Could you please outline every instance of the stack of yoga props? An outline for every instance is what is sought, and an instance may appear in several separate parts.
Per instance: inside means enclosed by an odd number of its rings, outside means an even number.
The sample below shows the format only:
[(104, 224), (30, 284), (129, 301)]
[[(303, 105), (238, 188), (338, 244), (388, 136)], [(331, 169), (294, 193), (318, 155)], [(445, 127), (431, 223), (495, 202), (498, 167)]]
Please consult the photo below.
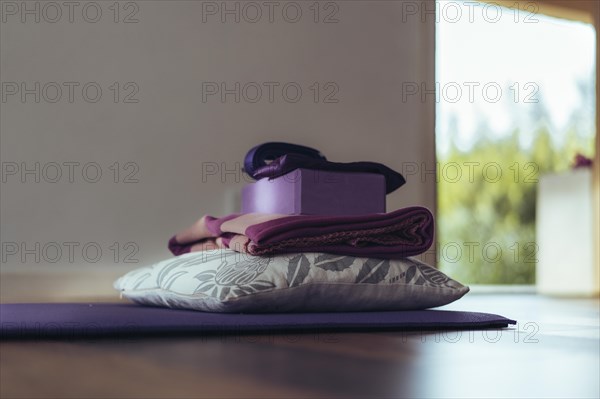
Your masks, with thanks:
[(319, 150), (299, 145), (273, 142), (259, 145), (249, 150), (244, 161), (244, 172), (256, 181), (243, 188), (241, 212), (222, 217), (203, 216), (192, 225), (169, 239), (169, 248), (176, 257), (145, 268), (134, 270), (117, 281), (114, 286), (126, 297), (137, 303), (214, 312), (247, 312), (260, 313), (283, 312), (331, 312), (420, 310), (447, 304), (463, 296), (469, 289), (438, 270), (412, 257), (426, 252), (433, 243), (434, 223), (432, 214), (425, 207), (413, 206), (386, 213), (385, 196), (407, 183), (402, 175), (382, 164), (364, 161), (347, 163), (330, 162)]
[[(462, 329), (506, 327), (514, 321), (492, 314), (428, 309), (452, 303), (467, 293), (469, 288), (413, 257), (423, 253), (433, 244), (434, 218), (427, 208), (414, 206), (386, 213), (385, 204), (386, 195), (406, 184), (404, 177), (386, 166), (372, 162), (335, 163), (329, 161), (316, 149), (285, 143), (267, 143), (250, 149), (244, 163), (244, 171), (257, 181), (243, 188), (241, 213), (220, 217), (203, 216), (191, 226), (172, 237), (167, 246), (176, 257), (128, 272), (113, 284), (123, 296), (142, 306), (126, 304), (24, 304), (2, 305), (2, 336), (140, 334), (289, 331), (322, 329), (333, 330), (396, 329)], [(95, 325), (93, 331), (56, 328), (42, 332), (35, 328), (44, 322), (68, 326)]]

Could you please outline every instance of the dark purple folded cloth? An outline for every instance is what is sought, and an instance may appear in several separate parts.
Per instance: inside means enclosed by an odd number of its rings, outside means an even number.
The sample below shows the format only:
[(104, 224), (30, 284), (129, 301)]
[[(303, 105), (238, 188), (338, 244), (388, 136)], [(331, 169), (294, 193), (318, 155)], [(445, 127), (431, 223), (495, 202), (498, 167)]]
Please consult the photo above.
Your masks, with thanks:
[(306, 158), (322, 160), (327, 161), (326, 157), (317, 150), (309, 147), (295, 144), (280, 142), (268, 142), (256, 146), (249, 150), (244, 159), (244, 171), (252, 177), (254, 177), (256, 170), (268, 164), (281, 156), (288, 154), (298, 154), (302, 155)]
[(355, 173), (370, 173), (384, 175), (386, 183), (386, 193), (389, 194), (405, 184), (405, 179), (401, 174), (380, 163), (362, 161), (360, 162), (341, 163), (333, 162), (321, 159), (317, 159), (300, 154), (291, 153), (282, 156), (274, 160), (269, 164), (257, 168), (251, 176), (256, 179), (280, 177), (299, 168), (315, 170), (340, 172)]
[(227, 248), (252, 255), (266, 255), (282, 253), (309, 252), (321, 252), (344, 255), (385, 259), (397, 259), (420, 254), (426, 251), (432, 245), (434, 230), (434, 220), (430, 211), (422, 207), (408, 207), (390, 213), (355, 216), (321, 216), (300, 215), (294, 216), (266, 214), (236, 214), (221, 218), (205, 216), (185, 230), (172, 237), (168, 245), (174, 256), (190, 252)]
[(250, 176), (255, 179), (279, 177), (299, 168), (339, 172), (355, 172), (381, 174), (386, 178), (386, 190), (388, 194), (405, 184), (405, 179), (401, 174), (380, 163), (367, 162), (338, 163), (329, 161), (319, 150), (305, 146), (280, 142), (268, 142), (256, 146), (249, 150), (244, 159), (244, 171)]
[(418, 330), (502, 328), (517, 322), (498, 315), (484, 313), (432, 310), (380, 312), (308, 313), (266, 314), (234, 314), (214, 313), (141, 306), (129, 304), (83, 303), (48, 303), (44, 304), (0, 304), (0, 338), (43, 338), (47, 337), (70, 338), (95, 336), (171, 334), (246, 333), (292, 332), (297, 331)]

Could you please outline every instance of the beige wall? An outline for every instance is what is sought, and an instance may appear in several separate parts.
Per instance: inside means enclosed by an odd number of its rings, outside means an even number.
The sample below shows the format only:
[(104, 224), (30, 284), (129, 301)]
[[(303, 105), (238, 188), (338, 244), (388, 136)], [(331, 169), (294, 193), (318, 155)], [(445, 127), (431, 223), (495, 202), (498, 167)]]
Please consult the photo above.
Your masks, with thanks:
[[(85, 1), (75, 9), (70, 23), (67, 7), (58, 23), (46, 22), (56, 17), (56, 9), (41, 10), (39, 24), (34, 21), (35, 15), (25, 15), (26, 23), (21, 22), (22, 10), (4, 9), (0, 40), (1, 76), (5, 98), (1, 104), (1, 156), (5, 175), (1, 187), (1, 242), (23, 244), (31, 250), (39, 242), (40, 263), (36, 265), (34, 253), (26, 256), (4, 254), (2, 270), (34, 266), (45, 268), (76, 267), (84, 270), (115, 266), (113, 243), (118, 243), (117, 267), (135, 267), (122, 261), (137, 245), (139, 252), (132, 257), (143, 264), (170, 256), (164, 245), (171, 234), (205, 213), (219, 215), (231, 210), (244, 180), (234, 175), (202, 177), (203, 164), (214, 163), (233, 169), (252, 145), (269, 140), (289, 141), (317, 147), (335, 161), (372, 160), (403, 170), (407, 162), (426, 163), (430, 169), (434, 161), (434, 104), (430, 95), (427, 102), (401, 99), (403, 82), (425, 82), (434, 87), (434, 21), (403, 14), (402, 1), (363, 1), (335, 2), (339, 10), (321, 5), (319, 23), (315, 23), (311, 2), (297, 1), (303, 13), (298, 23), (287, 22), (281, 14), (285, 2), (277, 2), (272, 24), (265, 13), (259, 23), (231, 22), (221, 23), (219, 15), (202, 15), (203, 2), (179, 1), (152, 1), (122, 2), (117, 24), (111, 2), (96, 1), (103, 13), (98, 23), (86, 22), (82, 15)], [(234, 103), (231, 94), (223, 104), (215, 95), (202, 102), (202, 82), (279, 83), (272, 104), (264, 92), (262, 101)], [(388, 198), (388, 209), (417, 204), (435, 207), (434, 176), (408, 176), (408, 185)], [(279, 89), (288, 82), (294, 82), (304, 90), (298, 103), (287, 102)], [(40, 81), (40, 103), (36, 103), (33, 95), (10, 94), (23, 83), (31, 88)], [(102, 88), (102, 96), (97, 103), (88, 102), (96, 95), (93, 85), (88, 86), (88, 100), (83, 97), (82, 86), (93, 81)], [(82, 166), (89, 163), (86, 178), (95, 179), (95, 161), (104, 174), (98, 183), (88, 183), (82, 176)], [(338, 86), (337, 103), (322, 103), (323, 96), (332, 90), (329, 81)], [(22, 167), (33, 168), (40, 162), (40, 183), (33, 174), (20, 177)], [(137, 86), (136, 103), (124, 103), (122, 98)], [(321, 98), (315, 104), (310, 86), (319, 81)], [(137, 164), (136, 183), (121, 182), (134, 169)], [(57, 94), (52, 81), (63, 87), (61, 100), (50, 102)], [(72, 104), (65, 82), (76, 82)], [(133, 11), (138, 23), (122, 23), (122, 19)], [(67, 162), (77, 162), (71, 184)], [(55, 164), (61, 165), (62, 178), (55, 184)], [(96, 244), (103, 250), (102, 258), (94, 264)], [(53, 242), (59, 245), (64, 253), (54, 264), (56, 253)], [(116, 183), (112, 165), (117, 161), (121, 170)], [(113, 99), (116, 81), (121, 85), (117, 104)], [(338, 23), (322, 23), (332, 11)], [(88, 19), (95, 17), (95, 5), (86, 9)], [(69, 259), (69, 245), (73, 246), (73, 260)], [(81, 252), (87, 242), (87, 257)]]

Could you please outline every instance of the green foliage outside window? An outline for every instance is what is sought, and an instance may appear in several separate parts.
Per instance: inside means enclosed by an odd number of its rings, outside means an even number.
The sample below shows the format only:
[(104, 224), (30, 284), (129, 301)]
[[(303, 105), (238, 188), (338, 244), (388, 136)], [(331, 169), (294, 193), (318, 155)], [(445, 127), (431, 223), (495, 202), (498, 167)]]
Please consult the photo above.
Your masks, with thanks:
[(515, 131), (509, 136), (491, 139), (485, 134), (467, 151), (460, 151), (453, 142), (450, 151), (439, 157), (438, 208), (437, 232), (438, 242), (438, 256), (440, 269), (463, 282), (473, 284), (534, 284), (537, 249), (535, 242), (535, 216), (537, 183), (543, 174), (568, 170), (571, 166), (575, 155), (579, 153), (589, 156), (593, 156), (594, 136), (577, 134), (576, 127), (568, 131), (558, 145), (553, 141), (549, 129), (543, 125), (538, 127), (532, 143), (525, 148), (519, 143), (520, 131)]

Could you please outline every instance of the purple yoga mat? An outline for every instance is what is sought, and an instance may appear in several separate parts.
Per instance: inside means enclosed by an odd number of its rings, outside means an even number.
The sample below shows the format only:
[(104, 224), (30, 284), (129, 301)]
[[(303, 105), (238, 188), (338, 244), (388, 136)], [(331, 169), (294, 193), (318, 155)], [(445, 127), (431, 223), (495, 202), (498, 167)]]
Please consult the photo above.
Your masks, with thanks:
[(0, 338), (63, 337), (82, 337), (93, 336), (167, 334), (187, 333), (198, 334), (213, 333), (280, 332), (324, 330), (322, 331), (391, 330), (465, 329), (501, 328), (517, 322), (498, 315), (483, 313), (435, 310), (375, 312), (309, 313), (261, 314), (238, 314), (208, 313), (195, 311), (141, 306), (133, 304), (93, 303), (47, 303), (43, 304), (0, 304)]

